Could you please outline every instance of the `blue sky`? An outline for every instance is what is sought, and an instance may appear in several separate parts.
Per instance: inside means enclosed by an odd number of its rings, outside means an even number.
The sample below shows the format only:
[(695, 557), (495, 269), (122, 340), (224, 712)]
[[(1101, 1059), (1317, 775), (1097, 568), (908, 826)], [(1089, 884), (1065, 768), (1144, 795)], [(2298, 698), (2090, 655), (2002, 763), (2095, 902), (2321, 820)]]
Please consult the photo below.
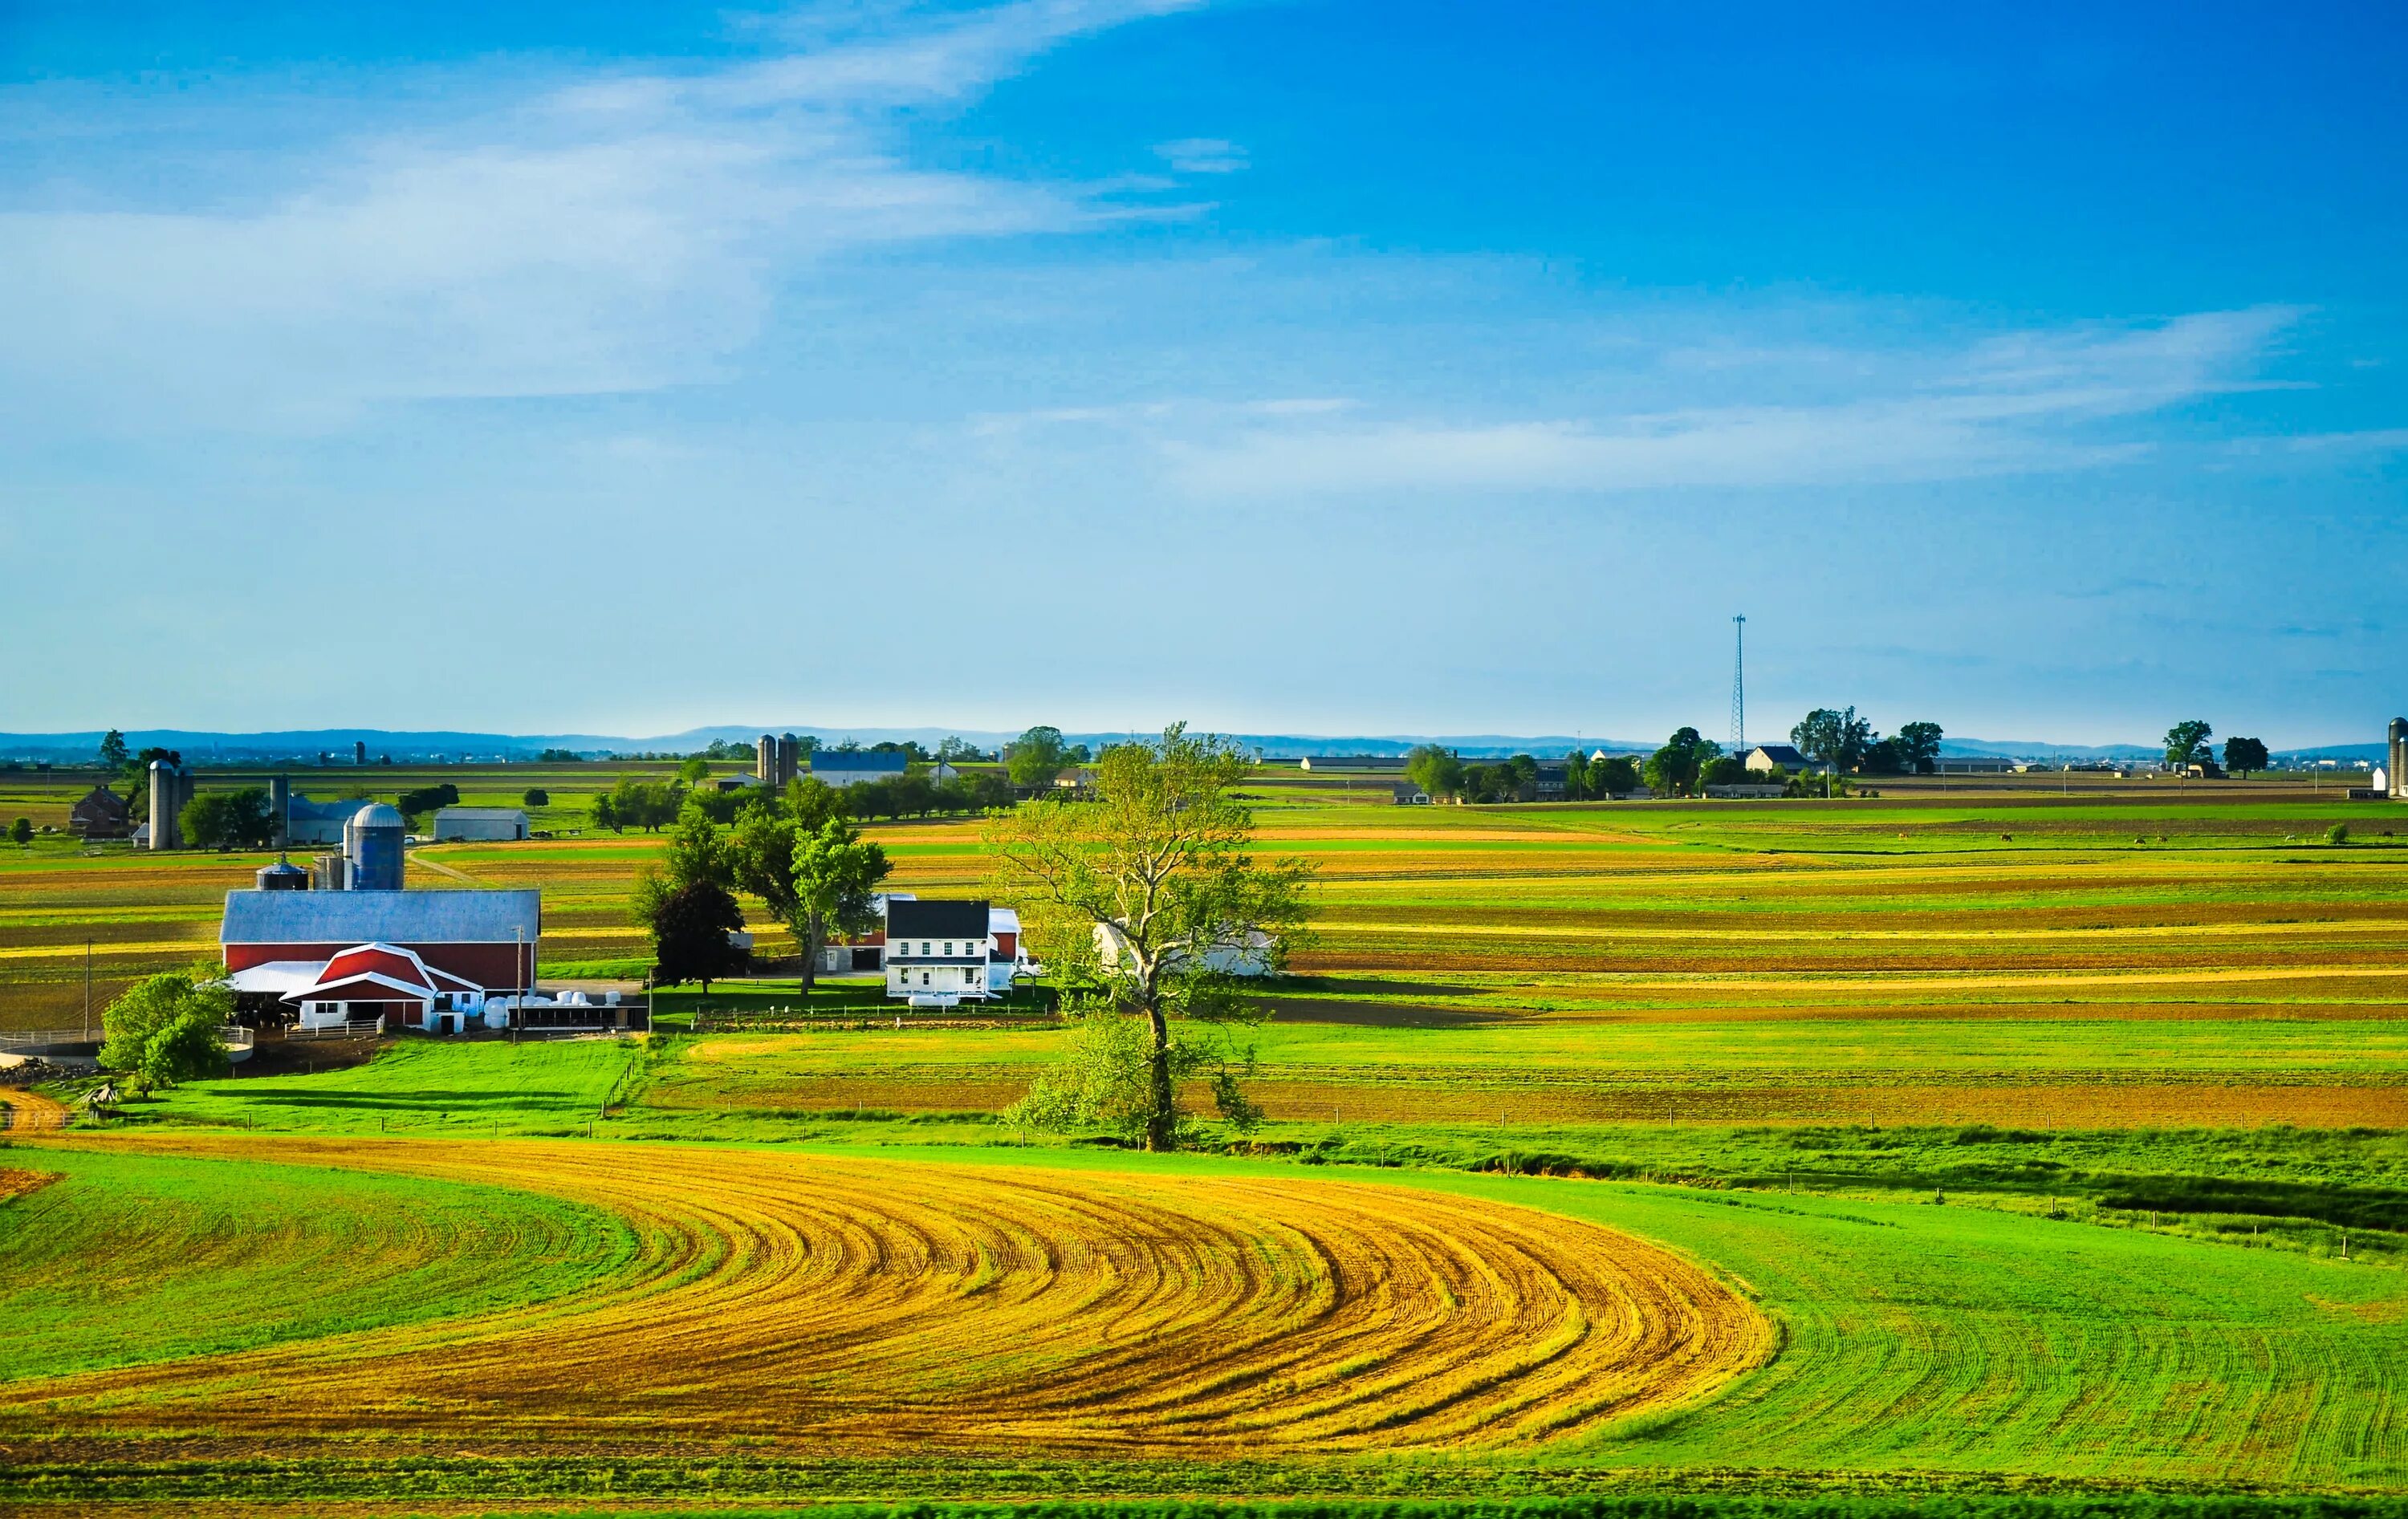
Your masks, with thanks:
[(0, 728), (379, 726), (658, 733), (706, 723), (1130, 728), (1179, 717), (1245, 732), (1655, 732), (1726, 725), (1731, 613), (1748, 614), (1752, 735), (1825, 703), (1986, 738), (2143, 740), (2192, 714), (2282, 746), (2370, 740), (2408, 699), (2408, 391), (2401, 270), (2408, 269), (2407, 24), (2389, 7), (1754, 7), (1117, 2), (679, 10), (668, 6), (80, 7), (0, 7)]

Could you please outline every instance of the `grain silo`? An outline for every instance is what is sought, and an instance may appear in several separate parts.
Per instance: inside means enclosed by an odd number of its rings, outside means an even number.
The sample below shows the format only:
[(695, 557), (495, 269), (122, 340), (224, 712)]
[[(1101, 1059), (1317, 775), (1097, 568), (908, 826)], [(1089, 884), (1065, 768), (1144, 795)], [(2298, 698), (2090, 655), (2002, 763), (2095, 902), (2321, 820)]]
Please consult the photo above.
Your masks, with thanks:
[(356, 891), (399, 891), (403, 888), (405, 820), (399, 811), (384, 803), (369, 803), (359, 810), (345, 826), (345, 854), (348, 861), (349, 889)]
[(177, 767), (165, 759), (152, 761), (150, 771), (149, 806), (149, 848), (155, 851), (175, 849), (179, 845), (178, 814), (182, 803), (184, 788)]
[(277, 864), (262, 867), (255, 873), (255, 888), (262, 891), (305, 891), (311, 888), (311, 873), (280, 858)]
[(271, 778), (269, 784), (269, 807), (273, 846), (280, 852), (289, 847), (289, 821), (291, 795), (289, 777), (279, 775)]
[(756, 741), (755, 778), (765, 784), (776, 784), (778, 781), (779, 752), (777, 739), (771, 734), (762, 734)]
[(2408, 798), (2408, 718), (2394, 718), (2389, 724), (2387, 752), (2388, 768), (2387, 779), (2389, 795), (2396, 798)]
[(797, 737), (790, 732), (781, 736), (778, 745), (778, 764), (775, 783), (781, 788), (790, 785), (798, 778), (800, 771), (800, 748)]

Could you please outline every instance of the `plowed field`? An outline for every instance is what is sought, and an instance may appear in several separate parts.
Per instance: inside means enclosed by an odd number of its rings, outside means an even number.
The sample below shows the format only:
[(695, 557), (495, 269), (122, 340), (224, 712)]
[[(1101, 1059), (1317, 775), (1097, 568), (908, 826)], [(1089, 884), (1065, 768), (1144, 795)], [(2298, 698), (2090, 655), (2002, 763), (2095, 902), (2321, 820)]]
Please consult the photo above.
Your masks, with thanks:
[[(758, 1436), (861, 1453), (935, 1447), (1211, 1455), (1528, 1444), (1686, 1399), (1766, 1358), (1773, 1341), (1763, 1316), (1709, 1273), (1670, 1252), (1596, 1224), (1432, 1193), (1284, 1177), (1140, 1176), (720, 1151), (524, 1142), (446, 1144), (322, 1140), (280, 1142), (281, 1160), (525, 1187), (607, 1208), (637, 1227), (638, 1255), (586, 1292), (460, 1318), (0, 1386), (0, 1426), (72, 1427), (79, 1438), (209, 1434), (215, 1449), (373, 1433), (432, 1434), (475, 1428), (480, 1440)], [(145, 1152), (203, 1157), (258, 1154), (240, 1140), (194, 1137), (143, 1141)]]

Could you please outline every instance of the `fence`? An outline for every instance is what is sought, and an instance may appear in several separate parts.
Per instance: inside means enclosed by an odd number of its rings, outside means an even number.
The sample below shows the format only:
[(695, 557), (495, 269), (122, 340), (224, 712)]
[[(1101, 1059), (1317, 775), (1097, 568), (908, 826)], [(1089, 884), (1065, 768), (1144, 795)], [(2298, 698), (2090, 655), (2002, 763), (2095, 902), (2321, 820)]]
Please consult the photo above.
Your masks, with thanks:
[(380, 1020), (370, 1018), (352, 1020), (339, 1026), (333, 1025), (312, 1028), (294, 1026), (284, 1030), (282, 1037), (286, 1041), (314, 1041), (318, 1040), (375, 1039), (381, 1031)]
[(100, 1039), (97, 1031), (88, 1031), (79, 1027), (55, 1029), (0, 1031), (0, 1053), (29, 1053), (93, 1044)]

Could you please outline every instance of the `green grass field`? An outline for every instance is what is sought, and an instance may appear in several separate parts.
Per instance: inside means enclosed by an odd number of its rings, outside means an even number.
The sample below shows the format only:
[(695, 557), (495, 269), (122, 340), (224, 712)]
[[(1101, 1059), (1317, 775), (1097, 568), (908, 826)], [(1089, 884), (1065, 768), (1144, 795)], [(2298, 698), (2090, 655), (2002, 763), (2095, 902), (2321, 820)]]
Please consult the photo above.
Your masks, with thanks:
[[(400, 1041), (366, 1065), (199, 1082), (126, 1109), (115, 1125), (0, 1150), (0, 1325), (25, 1352), (0, 1373), (0, 1502), (279, 1501), (377, 1509), (413, 1494), (435, 1508), (513, 1500), (752, 1503), (836, 1499), (1315, 1495), (1479, 1498), (1679, 1489), (1706, 1507), (1824, 1492), (1842, 1512), (1937, 1492), (2131, 1507), (2135, 1494), (2408, 1493), (2408, 1271), (2407, 820), (2272, 781), (2182, 794), (1897, 785), (1877, 801), (1396, 810), (1331, 781), (1265, 778), (1264, 848), (1317, 862), (1317, 937), (1254, 1033), (1268, 1124), (1250, 1138), (1204, 1125), (1200, 1154), (1166, 1160), (1016, 1131), (995, 1117), (1064, 1046), (1037, 1004), (978, 1026), (902, 1021), (865, 984), (837, 983), (802, 1008), (792, 981), (662, 994), (662, 1029), (645, 1039)], [(873, 1162), (925, 1181), (863, 1194), (926, 1209), (878, 1247), (914, 1260), (982, 1214), (961, 1167), (1099, 1199), (1226, 1183), (1271, 1197), (1300, 1181), (1393, 1189), (1399, 1230), (1428, 1208), (1510, 1205), (1622, 1231), (1710, 1268), (1775, 1326), (1777, 1353), (1702, 1397), (1530, 1449), (1098, 1455), (1054, 1430), (892, 1455), (810, 1419), (665, 1444), (620, 1429), (464, 1443), (456, 1419), (391, 1404), (261, 1445), (253, 1411), (204, 1441), (178, 1413), (196, 1377), (252, 1411), (246, 1354), (298, 1369), (379, 1343), (476, 1346), (483, 1326), (568, 1324), (660, 1272), (772, 1312), (868, 1240), (815, 1208), (820, 1178)], [(0, 1016), (20, 1026), (73, 1021), (87, 936), (106, 986), (206, 949), (219, 893), (248, 879), (250, 858), (84, 856), (53, 841), (0, 861)], [(642, 964), (623, 897), (654, 843), (631, 836), (417, 851), (412, 884), (542, 885), (547, 967), (595, 974)], [(972, 824), (881, 825), (906, 889), (977, 891), (983, 867)], [(1181, 1276), (1196, 1283), (1325, 1232), (1301, 1218), (1257, 1235), (1206, 1228)], [(693, 1033), (695, 1013), (770, 1013), (769, 1030)], [(966, 1281), (1024, 1282), (991, 1263)]]

